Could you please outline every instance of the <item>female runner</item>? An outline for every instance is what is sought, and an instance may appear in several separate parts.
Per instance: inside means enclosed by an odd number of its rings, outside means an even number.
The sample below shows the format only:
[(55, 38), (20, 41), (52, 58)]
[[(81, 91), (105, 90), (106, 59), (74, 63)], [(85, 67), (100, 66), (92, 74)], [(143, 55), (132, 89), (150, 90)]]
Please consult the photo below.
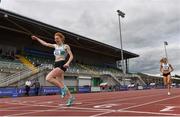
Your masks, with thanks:
[(171, 95), (171, 90), (170, 92), (171, 86), (171, 72), (174, 70), (171, 64), (169, 64), (167, 58), (162, 58), (160, 61), (160, 70), (163, 75), (163, 77), (164, 85), (167, 86), (168, 90), (168, 95)]
[[(70, 46), (66, 44), (64, 44), (65, 39), (64, 35), (59, 32), (58, 32), (54, 34), (54, 39), (56, 43), (57, 44), (54, 44), (48, 43), (39, 38), (35, 36), (30, 37), (32, 38), (32, 39), (37, 41), (44, 46), (56, 49), (54, 51), (55, 60), (54, 69), (46, 76), (46, 80), (51, 83), (60, 88), (61, 89), (60, 92), (62, 98), (64, 98), (66, 95), (67, 93), (68, 99), (66, 105), (69, 106), (71, 106), (74, 100), (74, 98), (71, 94), (67, 87), (65, 86), (63, 82), (64, 78), (64, 73), (69, 66), (71, 62), (73, 59), (73, 55), (71, 51)], [(69, 58), (67, 62), (65, 62), (66, 57), (69, 53)], [(59, 78), (61, 79), (60, 81), (55, 78)]]

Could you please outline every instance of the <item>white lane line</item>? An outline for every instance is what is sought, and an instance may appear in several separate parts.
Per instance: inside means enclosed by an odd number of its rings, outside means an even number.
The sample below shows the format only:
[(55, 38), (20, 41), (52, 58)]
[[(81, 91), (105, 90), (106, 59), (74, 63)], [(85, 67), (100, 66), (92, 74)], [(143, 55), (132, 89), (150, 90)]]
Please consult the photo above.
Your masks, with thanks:
[[(14, 104), (14, 105), (18, 104), (18, 106), (20, 106), (19, 108), (23, 107), (21, 106), (25, 107), (39, 106), (48, 107), (53, 107), (51, 108), (55, 107), (53, 108), (65, 106), (66, 108), (66, 104), (60, 104), (56, 106), (50, 105), (44, 105), (46, 104), (50, 104), (48, 103), (40, 104), (42, 103), (33, 104), (29, 104), (25, 103), (27, 104), (23, 103), (6, 103), (9, 104)], [(74, 103), (73, 105), (79, 105), (83, 104), (80, 102), (76, 102), (78, 103)], [(9, 107), (7, 108), (3, 108), (6, 109), (10, 109), (13, 108), (11, 109), (15, 108), (15, 109), (19, 107)], [(70, 108), (69, 106), (68, 108)]]
[[(136, 108), (137, 107), (144, 106), (150, 104), (152, 104), (158, 102), (167, 100), (172, 99), (179, 97), (180, 97), (180, 95), (177, 96), (168, 98), (167, 98), (159, 100), (153, 101), (150, 102), (137, 105), (131, 106), (117, 110), (117, 112), (121, 112), (126, 111), (126, 109)], [(94, 117), (106, 114), (111, 113), (112, 113), (110, 110), (109, 112), (100, 113), (100, 114), (93, 115), (90, 117)], [(148, 97), (149, 97), (149, 96), (148, 95)], [(162, 112), (162, 114), (163, 114), (163, 113)]]
[(90, 116), (88, 117), (95, 117), (106, 114), (114, 112), (117, 112), (115, 111), (109, 111), (105, 112), (97, 114)]
[(171, 110), (175, 108), (175, 106), (166, 106), (165, 108), (160, 110), (160, 112), (162, 112), (173, 111), (175, 110)]
[(119, 106), (123, 104), (115, 104), (109, 103), (111, 104), (107, 104), (97, 105), (92, 108), (111, 108), (115, 106)]
[(42, 102), (37, 103), (39, 104), (51, 104), (55, 102), (53, 101), (46, 101)]
[[(52, 110), (53, 109), (49, 110), (43, 110), (45, 109), (41, 110), (18, 110), (18, 112), (20, 111), (25, 112), (29, 111), (34, 112), (39, 112), (44, 111), (42, 112), (47, 111), (59, 111), (57, 112), (64, 111), (77, 112), (82, 112), (82, 110), (66, 110), (68, 109), (64, 110), (60, 110), (56, 109)], [(98, 110), (83, 110), (83, 112), (104, 112), (104, 110), (98, 111), (100, 110), (96, 111)], [(15, 112), (13, 111), (17, 112), (17, 110), (0, 110), (0, 112)], [(17, 114), (21, 114), (22, 113), (17, 113)], [(8, 114), (8, 116), (9, 116), (9, 115)], [(11, 115), (10, 114), (10, 116), (11, 116)]]
[(130, 109), (139, 107), (151, 104), (159, 102), (168, 100), (180, 97), (180, 95), (176, 96), (163, 99), (155, 100), (157, 101), (152, 101), (145, 103), (137, 105), (131, 106), (124, 108), (118, 110), (120, 111)]
[[(41, 105), (41, 106), (45, 106), (48, 107), (48, 105)], [(35, 105), (35, 106), (39, 106), (39, 105)], [(57, 107), (57, 106), (53, 106), (53, 107)], [(111, 111), (111, 112), (114, 112), (114, 111)], [(83, 108), (83, 109), (85, 109)], [(157, 95), (156, 95), (157, 96)], [(149, 96), (148, 97), (149, 97)], [(141, 97), (142, 98), (142, 97)], [(30, 105), (29, 106), (30, 106)], [(34, 105), (33, 105), (34, 106)], [(52, 106), (51, 106), (52, 107)], [(81, 108), (82, 109), (82, 108)], [(89, 108), (88, 108), (89, 109)]]
[(30, 114), (43, 112), (50, 111), (56, 111), (58, 109), (52, 109), (48, 110), (40, 110), (36, 111), (36, 110), (29, 112), (21, 113), (15, 114), (5, 115), (8, 116), (21, 116), (19, 115), (23, 116), (22, 115)]
[[(180, 116), (180, 114), (168, 113), (163, 113), (153, 112), (139, 111), (133, 111), (123, 110), (119, 111), (114, 110), (110, 111), (109, 111), (97, 114), (90, 116), (91, 117), (95, 117), (100, 116), (111, 113), (116, 112), (123, 112), (132, 113), (145, 114), (151, 114), (155, 115), (168, 116)], [(122, 116), (124, 115), (120, 115), (118, 116)], [(133, 116), (134, 116), (134, 115), (133, 114)], [(142, 116), (142, 115), (141, 114), (141, 116)]]
[[(31, 104), (19, 103), (19, 101), (18, 99), (18, 103), (13, 103), (11, 102), (12, 103), (8, 102), (5, 103), (11, 104), (15, 104), (24, 105), (24, 107), (40, 106), (49, 107), (55, 108), (61, 106), (61, 107), (66, 105), (64, 104), (59, 104), (59, 106), (53, 106), (40, 104), (45, 102), (40, 102), (36, 104)], [(150, 96), (142, 96), (142, 97), (128, 98), (124, 99), (116, 100), (116, 102), (119, 101), (124, 101), (129, 100), (143, 98), (148, 97)], [(78, 109), (92, 109), (90, 108), (81, 108), (79, 107)], [(83, 104), (81, 102), (77, 102), (77, 104)], [(110, 102), (114, 102), (114, 100), (109, 100), (111, 101), (107, 101)], [(159, 96), (157, 95), (150, 95), (153, 96)], [(68, 107), (68, 108), (72, 108), (72, 107)], [(106, 101), (107, 102), (102, 102), (104, 103), (108, 102)], [(77, 107), (74, 107), (75, 108), (77, 109)], [(23, 107), (18, 107), (20, 108), (21, 108)], [(13, 107), (16, 108), (17, 108), (17, 107)], [(38, 99), (37, 101), (39, 101)], [(37, 105), (38, 104), (40, 105)], [(84, 107), (84, 104), (83, 105)]]
[(1, 110), (8, 110), (15, 109), (19, 109), (27, 107), (31, 107), (28, 105), (29, 106), (25, 105), (18, 105), (20, 106), (17, 106), (13, 107), (15, 106), (11, 107), (1, 108)]
[[(97, 101), (99, 102), (104, 99), (107, 99), (106, 96), (108, 96), (113, 92), (109, 93), (111, 92), (107, 92), (108, 95), (104, 95), (105, 97), (100, 97), (95, 99), (93, 98), (94, 99), (90, 98), (86, 99), (82, 98), (83, 99), (77, 99), (80, 100), (83, 102), (85, 101), (85, 102), (93, 104), (92, 103), (92, 102)], [(119, 98), (119, 95), (124, 95), (122, 94), (124, 93), (116, 92), (120, 94), (117, 96), (117, 95), (114, 96), (113, 94), (113, 98), (109, 98), (112, 100), (117, 100), (117, 98)], [(137, 92), (139, 91), (134, 91), (131, 93), (135, 93), (133, 95), (129, 96), (128, 97), (134, 97), (138, 95)], [(148, 96), (156, 94), (157, 96), (157, 93), (155, 92), (151, 92), (147, 95), (150, 95)], [(158, 89), (158, 94), (159, 92), (159, 91), (162, 89)], [(164, 93), (162, 94), (161, 92), (160, 95), (166, 94)], [(160, 91), (162, 92), (166, 91), (164, 90)], [(127, 97), (121, 97), (124, 98), (128, 99), (127, 98)], [(145, 93), (143, 92), (141, 91), (141, 93)], [(127, 92), (130, 93), (130, 91)], [(146, 95), (148, 94), (143, 94)], [(150, 89), (149, 91), (151, 91)], [(138, 97), (140, 97), (139, 95)]]
[(44, 105), (32, 104), (27, 104), (21, 103), (23, 104), (19, 103), (6, 103), (9, 104), (13, 104), (18, 105), (16, 104), (21, 105), (32, 107), (33, 106), (38, 106), (51, 107), (59, 107), (57, 106)]
[(89, 110), (102, 111), (115, 111), (111, 109), (98, 109), (92, 108), (80, 107), (60, 107), (66, 109), (67, 109), (71, 108), (69, 109), (76, 109), (85, 110)]
[(165, 106), (165, 108), (160, 110), (160, 112), (163, 112), (174, 111), (174, 109), (180, 109), (180, 106)]
[[(118, 102), (132, 100), (139, 99), (149, 97), (159, 96), (163, 96), (165, 94), (153, 94), (155, 95), (150, 95), (146, 96), (148, 95), (144, 96), (141, 96), (129, 98), (118, 99), (114, 100), (110, 100), (106, 101), (96, 102), (88, 104), (83, 104), (83, 106), (92, 106), (90, 105), (94, 106), (94, 104), (99, 104), (97, 105), (102, 104), (112, 103), (116, 102), (117, 103)], [(86, 103), (85, 101), (84, 103)]]
[[(57, 110), (58, 112), (59, 109), (79, 109), (81, 113), (82, 112), (86, 111), (84, 112), (88, 111), (87, 112), (89, 111), (100, 112), (109, 111), (109, 109), (101, 109), (87, 108), (73, 107), (62, 107), (56, 106), (42, 105), (27, 104), (22, 104), (20, 105), (31, 106), (36, 106), (51, 107), (52, 107), (57, 109), (44, 110), (40, 110), (36, 111), (38, 110), (33, 110), (33, 112), (20, 113), (16, 114), (8, 115), (6, 116), (15, 116), (29, 114), (37, 113), (41, 112), (50, 111), (56, 111)], [(13, 104), (17, 104), (15, 103), (14, 103)], [(11, 104), (13, 103), (9, 103)], [(72, 111), (74, 110), (70, 110)]]
[[(75, 103), (72, 104), (74, 105), (81, 105), (83, 103), (79, 102), (75, 102)], [(66, 104), (59, 104), (60, 108), (61, 106), (66, 107)]]
[(162, 115), (171, 116), (180, 116), (180, 114), (168, 113), (163, 113), (153, 112), (139, 111), (134, 111), (123, 110), (118, 112), (121, 112), (134, 113), (147, 114), (161, 115), (164, 116)]
[[(30, 112), (19, 113), (17, 114), (5, 115), (8, 116), (23, 116), (24, 115), (38, 113), (45, 112), (58, 111), (58, 112), (61, 111), (68, 111), (75, 112), (73, 111), (78, 112), (100, 112), (109, 111), (111, 110), (104, 109), (100, 109), (86, 108), (71, 107), (62, 107), (64, 108), (59, 108), (47, 110), (34, 110)], [(61, 109), (68, 109), (66, 108), (77, 109), (82, 109), (80, 110), (58, 110)], [(27, 111), (29, 111), (28, 109)]]

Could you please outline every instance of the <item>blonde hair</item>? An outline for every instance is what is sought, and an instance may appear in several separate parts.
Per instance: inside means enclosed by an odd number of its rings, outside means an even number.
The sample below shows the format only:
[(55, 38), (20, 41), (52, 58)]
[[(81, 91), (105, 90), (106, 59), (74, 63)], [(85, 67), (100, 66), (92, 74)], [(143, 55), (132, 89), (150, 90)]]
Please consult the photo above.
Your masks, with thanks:
[(168, 62), (167, 58), (165, 58), (163, 57), (160, 61), (160, 63), (163, 63)]
[(58, 32), (57, 33), (56, 31), (55, 36), (59, 36), (61, 39), (64, 44), (65, 38), (65, 37), (62, 33)]

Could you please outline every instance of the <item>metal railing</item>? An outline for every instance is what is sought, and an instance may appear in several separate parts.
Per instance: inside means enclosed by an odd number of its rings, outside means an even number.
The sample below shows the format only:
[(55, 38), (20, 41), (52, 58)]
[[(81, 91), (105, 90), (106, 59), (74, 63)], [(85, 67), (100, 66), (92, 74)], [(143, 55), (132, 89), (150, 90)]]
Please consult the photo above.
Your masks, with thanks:
[(0, 79), (0, 87), (4, 87), (8, 86), (13, 83), (17, 82), (34, 74), (46, 68), (42, 66), (39, 67), (35, 68), (34, 68), (30, 70), (31, 69), (26, 69), (11, 75)]
[(10, 62), (4, 61), (0, 61), (0, 68), (5, 68), (18, 69), (24, 69), (26, 67), (21, 63)]
[(24, 86), (24, 85), (26, 81), (28, 79), (29, 80), (34, 81), (34, 79), (38, 79), (43, 76), (44, 76), (47, 71), (44, 69), (41, 70), (41, 71), (36, 74), (29, 77), (27, 77), (27, 79), (21, 80), (17, 83), (17, 86), (20, 87)]

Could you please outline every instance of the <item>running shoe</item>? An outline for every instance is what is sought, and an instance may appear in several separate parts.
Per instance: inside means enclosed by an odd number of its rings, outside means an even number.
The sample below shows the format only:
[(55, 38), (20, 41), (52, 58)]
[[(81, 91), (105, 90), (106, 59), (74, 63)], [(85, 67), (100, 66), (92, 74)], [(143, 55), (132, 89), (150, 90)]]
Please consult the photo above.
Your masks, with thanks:
[(70, 97), (67, 101), (66, 106), (70, 106), (74, 103), (72, 102), (75, 101), (75, 97)]

